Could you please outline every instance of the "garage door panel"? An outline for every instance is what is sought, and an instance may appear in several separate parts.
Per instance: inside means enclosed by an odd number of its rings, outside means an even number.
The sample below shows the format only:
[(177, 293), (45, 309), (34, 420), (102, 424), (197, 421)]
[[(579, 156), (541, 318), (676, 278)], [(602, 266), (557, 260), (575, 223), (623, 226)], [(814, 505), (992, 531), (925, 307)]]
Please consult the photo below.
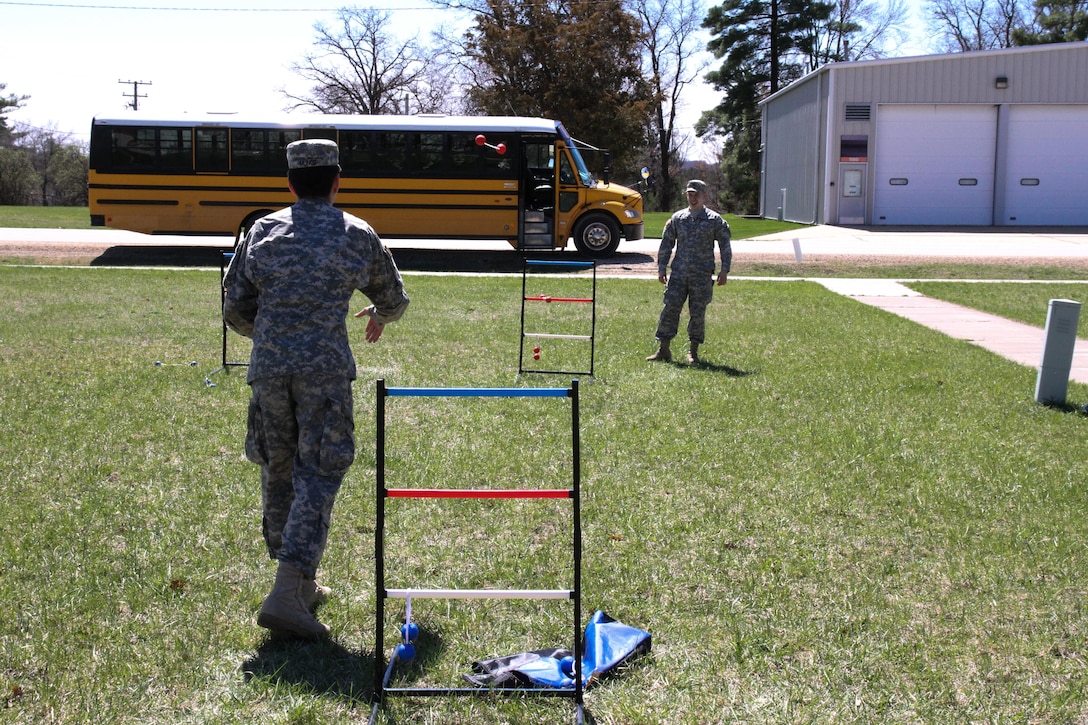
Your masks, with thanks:
[(874, 224), (989, 225), (993, 223), (994, 171), (997, 126), (994, 106), (927, 106), (882, 106), (879, 111), (877, 152), (875, 162)]
[(1009, 111), (1004, 215), (1000, 223), (1010, 225), (1088, 225), (1088, 110), (1088, 106), (1035, 105), (1031, 106), (1010, 106)]

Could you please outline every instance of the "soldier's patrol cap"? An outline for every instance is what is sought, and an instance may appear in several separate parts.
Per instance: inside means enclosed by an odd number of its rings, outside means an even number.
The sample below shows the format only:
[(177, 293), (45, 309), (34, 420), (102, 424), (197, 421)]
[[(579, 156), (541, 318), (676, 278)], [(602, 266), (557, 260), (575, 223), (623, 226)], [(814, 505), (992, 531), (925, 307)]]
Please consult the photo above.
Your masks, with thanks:
[(339, 160), (338, 147), (334, 141), (323, 139), (309, 139), (292, 142), (286, 148), (286, 152), (289, 170), (318, 167), (339, 167)]
[(688, 182), (685, 193), (689, 191), (694, 191), (702, 194), (706, 194), (706, 186), (705, 182), (698, 180), (692, 180)]

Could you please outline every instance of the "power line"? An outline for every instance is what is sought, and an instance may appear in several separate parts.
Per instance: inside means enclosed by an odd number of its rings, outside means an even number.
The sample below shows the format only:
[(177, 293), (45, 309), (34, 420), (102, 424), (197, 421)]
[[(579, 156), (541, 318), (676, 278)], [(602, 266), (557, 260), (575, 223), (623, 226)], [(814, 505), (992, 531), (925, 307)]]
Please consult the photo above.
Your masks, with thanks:
[[(143, 11), (202, 12), (274, 13), (279, 12), (289, 13), (300, 12), (312, 13), (317, 12), (338, 12), (344, 8), (326, 8), (308, 7), (286, 8), (263, 8), (259, 7), (237, 8), (215, 7), (166, 7), (123, 5), (96, 5), (72, 3), (56, 3), (14, 2), (0, 1), (0, 6), (15, 6), (37, 8)], [(421, 6), (417, 7), (375, 7), (370, 9), (389, 12), (411, 10), (427, 10), (444, 9), (431, 6)]]

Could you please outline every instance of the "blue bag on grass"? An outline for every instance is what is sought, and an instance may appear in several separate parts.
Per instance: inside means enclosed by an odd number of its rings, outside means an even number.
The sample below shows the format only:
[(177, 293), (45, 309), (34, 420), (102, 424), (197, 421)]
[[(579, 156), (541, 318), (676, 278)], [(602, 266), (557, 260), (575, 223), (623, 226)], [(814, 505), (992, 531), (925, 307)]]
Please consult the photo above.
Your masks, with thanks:
[[(487, 687), (535, 687), (574, 688), (571, 650), (560, 648), (547, 648), (472, 663), (472, 674), (462, 676), (471, 684)], [(598, 610), (591, 618), (585, 629), (581, 674), (584, 688), (588, 687), (634, 656), (648, 652), (651, 646), (651, 636), (648, 632), (620, 623)]]

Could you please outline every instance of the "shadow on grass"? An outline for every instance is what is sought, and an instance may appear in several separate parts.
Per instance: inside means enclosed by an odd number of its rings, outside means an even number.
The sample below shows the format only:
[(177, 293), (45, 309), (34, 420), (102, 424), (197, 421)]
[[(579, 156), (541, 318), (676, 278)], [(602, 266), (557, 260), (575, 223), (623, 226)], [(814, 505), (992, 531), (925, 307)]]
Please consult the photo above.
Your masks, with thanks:
[[(390, 248), (395, 261), (402, 271), (418, 271), (462, 273), (522, 273), (525, 258), (538, 258), (557, 261), (587, 261), (577, 251), (559, 251), (519, 252), (515, 249), (496, 251), (406, 248)], [(162, 266), (185, 267), (218, 267), (223, 260), (223, 254), (231, 249), (205, 246), (165, 245), (161, 246), (119, 245), (108, 248), (90, 262), (91, 266)], [(617, 253), (612, 257), (597, 261), (598, 271), (634, 271), (654, 263), (653, 256), (639, 253)]]
[[(398, 268), (404, 271), (416, 271), (480, 273), (523, 273), (525, 259), (542, 259), (552, 261), (587, 261), (585, 257), (574, 251), (518, 251), (513, 249), (498, 251), (464, 250), (444, 249), (440, 250), (396, 247), (390, 249)], [(649, 255), (638, 253), (618, 253), (607, 259), (597, 260), (598, 273), (614, 270), (631, 271), (654, 262), (654, 258)]]
[(219, 267), (223, 259), (223, 253), (231, 250), (205, 246), (195, 247), (171, 245), (157, 246), (134, 246), (118, 245), (107, 249), (101, 254), (90, 262), (91, 266), (160, 266), (183, 267)]
[(302, 640), (268, 637), (257, 649), (254, 655), (242, 663), (242, 670), (247, 681), (256, 678), (302, 686), (318, 694), (330, 695), (352, 701), (369, 703), (373, 701), (374, 670), (376, 663), (373, 653), (349, 650), (334, 640), (307, 642)]
[(715, 363), (701, 358), (697, 363), (689, 363), (685, 361), (675, 360), (672, 364), (682, 367), (724, 374), (729, 377), (737, 378), (741, 378), (756, 374), (759, 372), (739, 369), (731, 366)]
[(1088, 415), (1088, 404), (1080, 405), (1074, 403), (1064, 402), (1042, 402), (1043, 406), (1062, 413), (1078, 413), (1084, 415)]

